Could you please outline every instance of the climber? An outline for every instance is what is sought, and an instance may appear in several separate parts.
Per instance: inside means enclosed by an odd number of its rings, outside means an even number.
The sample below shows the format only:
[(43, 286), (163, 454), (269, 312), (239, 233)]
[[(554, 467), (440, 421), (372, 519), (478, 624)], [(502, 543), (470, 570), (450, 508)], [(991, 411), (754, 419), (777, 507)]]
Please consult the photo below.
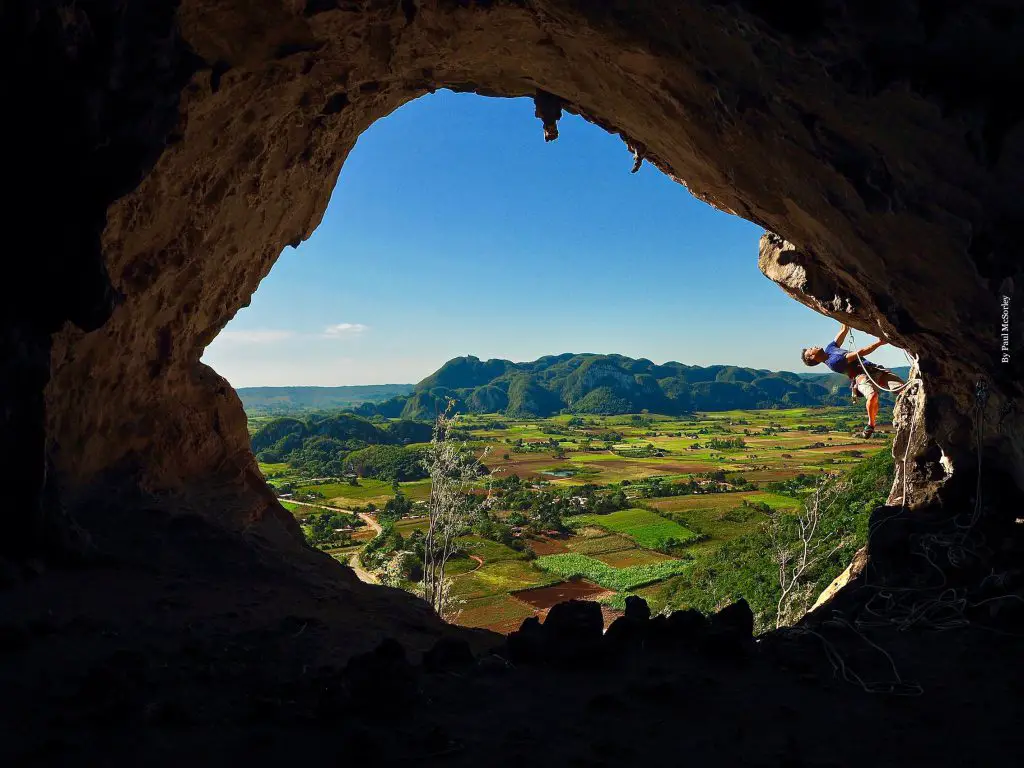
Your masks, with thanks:
[(834, 372), (845, 375), (849, 378), (851, 391), (854, 398), (865, 396), (868, 422), (862, 433), (862, 437), (869, 438), (875, 430), (881, 388), (891, 391), (897, 390), (903, 386), (905, 382), (893, 372), (869, 361), (864, 357), (887, 343), (881, 339), (858, 350), (849, 352), (841, 347), (851, 329), (844, 324), (834, 340), (824, 348), (818, 347), (804, 348), (801, 353), (802, 362), (811, 367), (823, 362)]

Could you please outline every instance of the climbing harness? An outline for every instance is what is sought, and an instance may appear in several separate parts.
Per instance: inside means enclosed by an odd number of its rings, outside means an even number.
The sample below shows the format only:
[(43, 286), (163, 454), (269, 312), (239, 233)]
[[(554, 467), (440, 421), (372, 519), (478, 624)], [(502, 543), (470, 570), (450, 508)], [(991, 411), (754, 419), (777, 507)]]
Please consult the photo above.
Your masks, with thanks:
[[(868, 369), (860, 355), (859, 350), (857, 350), (852, 329), (849, 329), (849, 338), (852, 346), (852, 350), (856, 356), (862, 370), (869, 380), (877, 389), (893, 393), (897, 393), (901, 391), (909, 385), (911, 380), (906, 381), (900, 386), (895, 388), (883, 387), (872, 378)], [(919, 361), (919, 357), (912, 358), (905, 350), (902, 350), (909, 363), (913, 366)]]

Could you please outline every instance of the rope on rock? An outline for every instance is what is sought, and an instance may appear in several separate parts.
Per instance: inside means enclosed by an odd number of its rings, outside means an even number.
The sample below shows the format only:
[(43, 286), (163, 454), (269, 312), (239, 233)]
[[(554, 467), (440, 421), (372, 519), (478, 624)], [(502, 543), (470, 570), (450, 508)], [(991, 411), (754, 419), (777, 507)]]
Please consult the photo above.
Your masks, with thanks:
[(796, 634), (808, 634), (817, 638), (821, 643), (827, 659), (831, 665), (834, 673), (848, 683), (858, 685), (865, 693), (905, 696), (921, 696), (925, 689), (918, 683), (904, 681), (892, 657), (888, 652), (843, 618), (837, 614), (832, 619), (825, 621), (823, 625), (831, 625), (850, 631), (865, 643), (884, 657), (892, 671), (893, 679), (880, 681), (866, 681), (848, 665), (836, 646), (819, 632), (807, 627), (794, 628)]
[(916, 419), (917, 405), (917, 400), (915, 399), (914, 415), (910, 421), (910, 430), (906, 443), (902, 466), (902, 479), (901, 510), (905, 509), (907, 497), (908, 475), (907, 469), (910, 449), (913, 441), (913, 433)]
[[(976, 588), (949, 586), (944, 564), (940, 565), (942, 556), (951, 568), (960, 569), (974, 562), (982, 562), (993, 553), (975, 527), (983, 512), (982, 482), (985, 409), (988, 401), (988, 388), (985, 380), (979, 380), (975, 387), (975, 402), (972, 410), (977, 456), (977, 474), (974, 504), (968, 520), (964, 521), (965, 513), (956, 513), (944, 521), (935, 521), (942, 530), (911, 536), (910, 554), (921, 558), (938, 574), (939, 583), (929, 586), (899, 587), (865, 584), (876, 591), (864, 605), (863, 614), (856, 622), (858, 628), (896, 627), (900, 632), (916, 628), (925, 628), (942, 631), (971, 625), (997, 632), (1001, 630), (973, 622), (965, 615), (967, 611), (1004, 600), (1013, 600), (1024, 603), (1024, 596), (1011, 592), (974, 601), (969, 599), (970, 593), (983, 592), (991, 584), (998, 588), (1005, 587), (1006, 575), (992, 571)], [(869, 538), (883, 525), (893, 518), (888, 517), (871, 530)], [(904, 468), (904, 506), (906, 497), (906, 472)], [(909, 438), (905, 462), (911, 440)]]
[[(973, 562), (984, 562), (993, 552), (975, 528), (983, 513), (982, 483), (985, 411), (988, 400), (988, 385), (983, 379), (976, 383), (972, 413), (977, 457), (977, 474), (974, 504), (968, 520), (966, 510), (953, 515), (944, 521), (934, 521), (938, 531), (911, 535), (909, 554), (923, 559), (938, 575), (938, 582), (931, 585), (900, 587), (870, 583), (870, 577), (865, 579), (864, 587), (874, 592), (863, 605), (860, 614), (853, 623), (839, 615), (824, 623), (847, 629), (884, 656), (892, 669), (893, 680), (875, 682), (867, 681), (850, 668), (835, 646), (819, 632), (806, 628), (800, 630), (818, 638), (836, 675), (870, 693), (916, 696), (924, 692), (920, 685), (902, 679), (891, 656), (864, 634), (864, 630), (890, 628), (900, 631), (927, 629), (942, 631), (974, 626), (982, 629), (1016, 637), (1023, 636), (968, 619), (968, 612), (1007, 600), (1024, 603), (1024, 596), (1013, 592), (982, 597), (988, 588), (1005, 589), (1007, 575), (994, 570), (975, 587), (949, 585), (948, 568), (961, 569)], [(917, 374), (896, 390), (901, 398), (912, 394), (915, 398), (903, 460), (903, 488), (901, 510), (906, 508), (908, 484), (908, 462), (921, 400), (919, 357), (912, 357), (903, 351), (912, 367), (918, 367)], [(893, 515), (878, 523), (869, 534), (869, 541), (882, 526), (897, 517)], [(875, 386), (882, 389), (871, 377), (857, 353), (862, 368)]]
[(974, 510), (968, 532), (974, 527), (981, 514), (982, 484), (982, 467), (984, 424), (984, 413), (988, 399), (988, 388), (986, 383), (982, 378), (976, 382), (975, 390), (974, 426), (975, 428), (977, 463), (977, 470), (975, 504)]

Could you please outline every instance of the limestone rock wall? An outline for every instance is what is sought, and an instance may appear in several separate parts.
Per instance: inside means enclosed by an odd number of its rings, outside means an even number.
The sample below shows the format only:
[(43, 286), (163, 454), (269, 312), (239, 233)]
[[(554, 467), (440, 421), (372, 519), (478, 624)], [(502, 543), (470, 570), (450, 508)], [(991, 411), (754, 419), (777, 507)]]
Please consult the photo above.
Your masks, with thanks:
[[(918, 352), (928, 391), (929, 431), (959, 463), (972, 455), (974, 382), (989, 382), (984, 441), (991, 463), (1024, 484), (1024, 437), (1018, 405), (1024, 397), (1024, 352), (1001, 364), (998, 330), (1000, 296), (1011, 300), (1011, 346), (1022, 351), (1024, 279), (1014, 243), (1023, 220), (1024, 117), (1021, 11), (1007, 3), (938, 4), (921, 0), (886, 5), (706, 0), (684, 3), (559, 0), (367, 0), (184, 0), (178, 5), (128, 3), (119, 17), (112, 4), (84, 2), (20, 15), (3, 29), (25, 36), (3, 55), (36, 56), (16, 104), (59, 84), (85, 105), (79, 114), (26, 110), (23, 141), (8, 153), (85, 156), (75, 137), (85, 135), (132, 162), (82, 164), (67, 201), (95, 213), (58, 251), (40, 256), (41, 270), (93, 263), (96, 289), (78, 280), (82, 295), (112, 296), (89, 321), (48, 307), (66, 294), (24, 302), (12, 322), (40, 328), (40, 349), (50, 343), (45, 321), (57, 321), (45, 398), (45, 448), (66, 501), (125, 482), (162, 492), (211, 483), (265, 495), (250, 455), (241, 405), (225, 381), (199, 362), (204, 347), (247, 301), (283, 248), (307, 238), (319, 222), (348, 151), (373, 121), (430, 90), (445, 87), (495, 96), (537, 95), (549, 116), (553, 103), (620, 134), (637, 153), (712, 204), (758, 223), (781, 239), (761, 252), (762, 267), (798, 300)], [(42, 227), (47, 220), (29, 198), (19, 214)], [(24, 42), (43, 29), (52, 45), (41, 49)], [(252, 518), (275, 505), (259, 501)], [(69, 81), (54, 61), (79, 75)], [(9, 6), (5, 22), (24, 9)], [(624, 175), (632, 162), (624, 147)]]

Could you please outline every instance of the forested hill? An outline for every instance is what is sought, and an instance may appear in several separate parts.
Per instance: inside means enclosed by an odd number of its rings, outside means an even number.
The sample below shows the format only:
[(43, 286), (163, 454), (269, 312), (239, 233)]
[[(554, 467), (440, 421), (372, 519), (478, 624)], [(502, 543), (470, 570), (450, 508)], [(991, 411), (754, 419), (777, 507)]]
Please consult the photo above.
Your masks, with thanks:
[[(643, 411), (672, 415), (697, 410), (701, 411), (848, 404), (850, 396), (846, 378), (840, 375), (781, 372), (727, 365), (693, 366), (672, 362), (659, 365), (645, 359), (634, 359), (618, 355), (564, 354), (521, 363), (504, 360), (482, 360), (471, 356), (452, 359), (417, 385), (409, 397), (396, 397), (378, 406), (368, 403), (356, 408), (358, 414), (431, 420), (450, 398), (456, 400), (456, 409), (463, 412), (500, 412), (512, 417), (549, 416), (564, 410), (577, 413), (602, 414), (637, 413)], [(896, 371), (905, 376), (905, 368)]]
[(406, 396), (414, 390), (414, 384), (382, 384), (332, 387), (298, 386), (276, 387), (244, 387), (236, 390), (247, 412), (258, 411), (288, 413), (312, 410), (334, 410), (354, 407), (364, 403), (380, 403), (397, 396)]
[(340, 477), (345, 472), (388, 480), (413, 480), (424, 476), (421, 450), (410, 444), (423, 443), (431, 439), (432, 426), (428, 423), (405, 420), (375, 424), (355, 414), (341, 412), (326, 417), (312, 416), (306, 419), (287, 417), (276, 418), (263, 425), (251, 438), (252, 449), (261, 462), (272, 463), (286, 462), (312, 476)]

